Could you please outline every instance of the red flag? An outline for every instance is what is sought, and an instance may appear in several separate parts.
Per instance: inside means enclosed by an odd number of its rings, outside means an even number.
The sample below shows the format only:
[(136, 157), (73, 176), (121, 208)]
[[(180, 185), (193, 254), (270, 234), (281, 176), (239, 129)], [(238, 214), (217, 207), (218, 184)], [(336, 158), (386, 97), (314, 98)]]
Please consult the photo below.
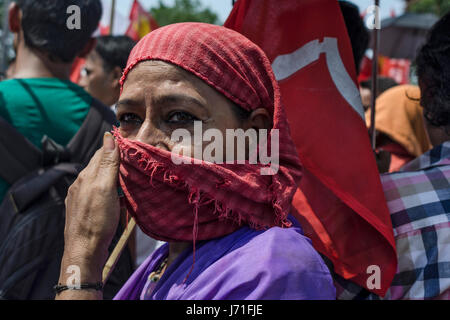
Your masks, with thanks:
[(390, 11), (390, 16), (391, 18), (396, 17), (396, 12), (394, 8), (391, 8)]
[(358, 83), (371, 79), (372, 75), (372, 59), (365, 55), (362, 60), (360, 68), (360, 72), (358, 76)]
[(382, 75), (394, 79), (397, 83), (402, 84), (406, 84), (410, 82), (410, 77), (409, 79), (410, 72), (410, 68), (411, 62), (407, 59), (395, 59), (382, 56), (380, 58), (381, 61), (380, 66), (381, 66), (380, 75)]
[(158, 27), (156, 20), (143, 8), (137, 0), (134, 0), (130, 13), (129, 20), (130, 18), (130, 25), (127, 31), (126, 30), (126, 35), (132, 38), (133, 40), (138, 41), (147, 34)]
[(76, 57), (72, 65), (70, 73), (70, 80), (74, 83), (78, 83), (80, 80), (81, 74), (81, 70), (84, 65), (86, 61), (86, 59), (84, 58)]
[(107, 26), (100, 24), (99, 27), (99, 31), (100, 35), (105, 36), (105, 35), (109, 35), (111, 34), (110, 27), (111, 26)]
[(299, 214), (294, 214), (300, 221), (306, 234), (311, 238), (316, 249), (331, 259), (337, 273), (380, 295), (384, 295), (392, 280), (396, 270), (397, 260), (392, 226), (389, 214), (363, 116), (362, 104), (356, 84), (356, 76), (350, 42), (337, 0), (238, 0), (224, 25), (242, 33), (262, 48), (268, 56), (280, 85), (283, 101), (290, 124), (291, 132), (304, 168), (304, 174), (293, 204)]

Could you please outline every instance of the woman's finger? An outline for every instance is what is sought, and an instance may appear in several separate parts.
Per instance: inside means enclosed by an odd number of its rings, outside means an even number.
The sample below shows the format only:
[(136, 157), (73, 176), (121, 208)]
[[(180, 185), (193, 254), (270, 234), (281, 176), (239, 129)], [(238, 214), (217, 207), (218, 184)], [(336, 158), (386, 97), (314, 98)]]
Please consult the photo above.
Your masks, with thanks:
[(119, 163), (119, 151), (114, 139), (112, 135), (108, 132), (104, 134), (103, 145), (101, 156), (98, 162), (98, 168), (97, 174), (106, 188), (112, 188), (116, 189), (118, 179)]

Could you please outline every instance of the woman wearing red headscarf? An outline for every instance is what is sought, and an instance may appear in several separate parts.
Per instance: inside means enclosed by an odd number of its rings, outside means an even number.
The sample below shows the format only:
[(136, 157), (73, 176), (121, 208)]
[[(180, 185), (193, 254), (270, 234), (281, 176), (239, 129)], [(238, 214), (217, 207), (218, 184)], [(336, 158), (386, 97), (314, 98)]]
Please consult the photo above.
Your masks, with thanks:
[[(117, 190), (118, 183), (125, 194), (121, 202), (145, 233), (168, 243), (149, 256), (118, 294), (117, 299), (335, 299), (335, 290), (329, 271), (295, 220), (290, 216), (291, 202), (301, 175), (301, 169), (281, 103), (279, 90), (267, 58), (260, 48), (238, 33), (222, 27), (199, 23), (181, 23), (157, 29), (142, 39), (132, 51), (122, 79), (122, 92), (116, 109), (121, 128), (114, 132), (115, 141), (110, 134), (105, 135), (104, 144), (70, 189), (66, 202), (67, 212), (64, 255), (61, 268), (60, 285), (65, 285), (71, 278), (66, 269), (76, 264), (81, 270), (81, 289), (60, 291), (58, 299), (97, 299), (102, 297), (100, 287), (102, 269), (107, 257), (107, 249), (119, 218), (120, 205)], [(270, 131), (267, 142), (258, 139), (258, 150), (279, 146), (279, 161), (274, 170), (259, 158), (257, 163), (252, 162), (252, 149), (245, 145), (245, 163), (226, 163), (201, 160), (195, 150), (200, 146), (193, 140), (184, 156), (174, 154), (181, 143), (170, 138), (177, 129), (196, 136), (199, 123), (202, 129), (201, 134), (211, 130), (226, 137), (227, 129)], [(222, 160), (236, 160), (224, 146)], [(207, 148), (209, 141), (200, 144), (201, 152)], [(192, 162), (175, 161), (188, 159)]]

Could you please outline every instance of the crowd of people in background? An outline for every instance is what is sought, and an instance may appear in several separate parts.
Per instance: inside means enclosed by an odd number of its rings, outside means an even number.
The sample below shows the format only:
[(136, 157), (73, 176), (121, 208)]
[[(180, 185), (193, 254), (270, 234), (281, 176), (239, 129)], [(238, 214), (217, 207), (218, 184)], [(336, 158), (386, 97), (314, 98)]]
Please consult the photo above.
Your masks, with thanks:
[[(52, 299), (56, 296), (63, 299), (234, 299), (378, 299), (382, 298), (335, 274), (326, 257), (319, 255), (303, 235), (297, 221), (289, 215), (289, 202), (301, 165), (295, 154), (286, 156), (292, 149), (289, 132), (280, 152), (285, 152), (277, 182), (282, 188), (268, 187), (268, 181), (237, 179), (252, 174), (250, 168), (235, 175), (218, 170), (197, 169), (200, 179), (224, 178), (223, 185), (234, 185), (216, 199), (203, 199), (199, 193), (191, 192), (186, 196), (196, 209), (195, 219), (200, 218), (214, 236), (212, 240), (205, 236), (197, 249), (183, 253), (187, 246), (172, 245), (174, 241), (186, 241), (192, 234), (181, 239), (177, 235), (147, 227), (147, 221), (137, 221), (139, 226), (123, 251), (100, 296), (91, 287), (86, 293), (63, 291), (55, 293), (52, 287), (65, 278), (62, 271), (72, 257), (67, 251), (84, 252), (76, 237), (84, 231), (94, 237), (95, 232), (85, 225), (91, 223), (105, 224), (106, 217), (101, 221), (80, 211), (101, 211), (100, 205), (116, 211), (110, 203), (127, 201), (129, 212), (141, 198), (132, 194), (145, 178), (127, 183), (124, 174), (141, 170), (131, 155), (120, 155), (120, 161), (130, 166), (120, 169), (121, 189), (118, 180), (111, 189), (96, 189), (108, 194), (117, 189), (119, 194), (111, 195), (95, 207), (91, 198), (80, 190), (103, 180), (102, 163), (114, 163), (119, 171), (119, 148), (142, 153), (141, 158), (161, 162), (161, 167), (167, 166), (164, 156), (142, 144), (162, 145), (169, 127), (158, 116), (163, 107), (171, 110), (178, 103), (208, 111), (173, 112), (167, 122), (181, 126), (209, 111), (217, 126), (275, 128), (286, 119), (279, 119), (276, 97), (280, 94), (263, 51), (235, 32), (222, 30), (219, 26), (180, 25), (181, 36), (174, 25), (157, 29), (137, 44), (127, 36), (103, 36), (92, 38), (103, 12), (99, 0), (78, 1), (84, 27), (75, 31), (57, 27), (64, 24), (67, 1), (53, 0), (37, 4), (32, 0), (15, 0), (9, 10), (9, 27), (14, 36), (14, 57), (0, 86), (0, 133), (14, 130), (25, 138), (47, 164), (53, 166), (66, 156), (69, 147), (82, 129), (94, 105), (99, 109), (99, 119), (111, 132), (118, 125), (115, 144), (111, 135), (97, 134), (96, 155), (86, 149), (83, 174), (69, 176), (65, 191), (72, 184), (67, 200), (66, 234), (58, 234), (65, 243), (46, 261), (33, 262), (41, 268), (28, 278), (0, 287), (0, 299)], [(381, 181), (391, 216), (398, 258), (397, 272), (385, 299), (450, 299), (450, 12), (433, 26), (415, 61), (419, 85), (400, 85), (388, 77), (378, 77), (378, 92), (371, 92), (371, 80), (359, 85), (368, 130), (371, 117), (370, 101), (375, 94), (376, 157)], [(9, 138), (0, 136), (0, 188), (0, 225), (6, 212), (37, 212), (29, 201), (18, 196), (21, 188), (39, 188), (24, 183), (39, 174), (42, 167), (25, 159), (17, 160), (1, 146)], [(356, 6), (346, 1), (339, 1), (350, 39), (357, 73), (369, 43), (370, 36)], [(104, 252), (111, 254), (130, 219), (124, 210), (118, 210), (116, 222), (112, 217), (108, 231), (101, 229), (105, 251), (83, 253), (102, 256), (101, 264), (105, 264)], [(224, 222), (211, 223), (204, 215), (205, 208), (227, 212), (228, 201), (242, 201), (239, 219), (246, 221), (244, 228), (234, 228)], [(155, 201), (160, 207), (185, 209), (180, 199), (165, 197), (168, 190), (161, 188), (158, 195), (165, 203)], [(78, 84), (69, 80), (73, 62), (77, 57), (85, 59)], [(279, 273), (270, 273), (259, 283), (248, 283), (244, 275), (251, 273), (255, 277), (281, 264)], [(249, 208), (277, 214), (278, 224), (263, 216), (248, 214)], [(253, 83), (237, 88), (228, 77), (252, 77)], [(181, 179), (178, 175), (168, 177), (153, 167), (156, 182)], [(101, 281), (97, 269), (92, 268), (87, 282)], [(182, 235), (184, 229), (170, 227), (178, 221), (168, 221), (166, 228)], [(281, 255), (284, 249), (300, 261), (293, 262)], [(184, 181), (193, 190), (196, 183), (208, 183), (193, 179)], [(14, 237), (3, 227), (2, 242)], [(6, 282), (14, 276), (4, 274), (0, 264), (0, 278)], [(139, 105), (150, 100), (153, 106), (139, 111)], [(183, 217), (161, 212), (155, 219), (168, 215), (175, 220)], [(268, 227), (269, 231), (253, 231), (252, 225)], [(208, 64), (200, 65), (194, 61), (209, 56)], [(188, 272), (187, 289), (180, 289), (177, 284), (183, 283)], [(259, 195), (275, 193), (277, 202)], [(184, 46), (190, 48), (191, 56), (176, 49)], [(222, 79), (212, 73), (219, 67), (223, 68)], [(162, 234), (165, 241), (159, 241), (149, 236)], [(190, 173), (183, 172), (183, 178), (197, 172), (194, 165)], [(173, 182), (174, 194), (178, 194), (181, 187)], [(16, 225), (15, 218), (7, 218), (11, 228)], [(163, 96), (160, 109), (157, 98), (149, 94)], [(45, 236), (37, 236), (32, 240), (39, 244)], [(160, 41), (161, 48), (152, 47), (152, 41)], [(234, 50), (223, 50), (231, 41)], [(248, 107), (253, 101), (260, 101), (261, 105)], [(53, 202), (62, 205), (64, 195)], [(242, 67), (232, 69), (237, 60)], [(195, 206), (201, 199), (206, 203), (201, 206)], [(201, 38), (195, 31), (200, 29), (203, 33)], [(73, 221), (85, 218), (84, 224)], [(171, 278), (162, 278), (166, 271)], [(47, 21), (40, 20), (48, 16), (53, 17)], [(24, 173), (13, 176), (12, 171)], [(233, 175), (236, 185), (229, 181)]]

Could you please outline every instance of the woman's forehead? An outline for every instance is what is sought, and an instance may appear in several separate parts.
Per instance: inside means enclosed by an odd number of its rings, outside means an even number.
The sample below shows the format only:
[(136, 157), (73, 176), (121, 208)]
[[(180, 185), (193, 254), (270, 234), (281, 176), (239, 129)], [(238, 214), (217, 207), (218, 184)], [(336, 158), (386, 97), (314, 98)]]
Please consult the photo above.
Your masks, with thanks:
[(123, 90), (122, 94), (125, 94), (129, 91), (139, 91), (152, 89), (153, 90), (160, 90), (166, 87), (193, 87), (195, 81), (188, 78), (184, 71), (177, 67), (168, 63), (160, 61), (145, 61), (139, 63), (130, 70), (123, 84)]
[(143, 98), (148, 95), (180, 94), (189, 95), (201, 101), (205, 104), (212, 103), (218, 100), (229, 100), (222, 96), (217, 90), (207, 84), (196, 76), (185, 70), (173, 64), (157, 60), (149, 60), (138, 63), (128, 74), (123, 86), (121, 98), (136, 98), (139, 96)]
[(140, 62), (133, 67), (128, 73), (124, 83), (138, 81), (144, 78), (162, 78), (178, 80), (181, 80), (187, 77), (186, 76), (185, 71), (178, 67), (170, 63), (158, 60), (149, 60)]

